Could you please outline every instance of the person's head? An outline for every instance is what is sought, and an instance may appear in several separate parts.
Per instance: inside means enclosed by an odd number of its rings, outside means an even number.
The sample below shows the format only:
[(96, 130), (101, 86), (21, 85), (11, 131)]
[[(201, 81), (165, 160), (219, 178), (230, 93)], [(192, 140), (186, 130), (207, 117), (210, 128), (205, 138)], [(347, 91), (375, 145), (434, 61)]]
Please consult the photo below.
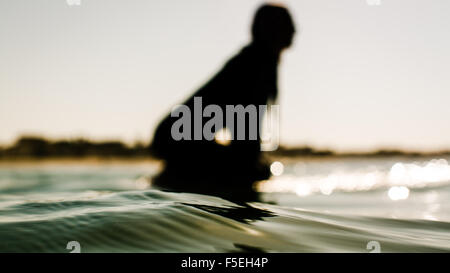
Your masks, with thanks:
[(253, 42), (259, 44), (264, 44), (264, 45), (279, 51), (290, 46), (295, 32), (295, 29), (293, 21), (287, 9), (283, 6), (271, 4), (264, 4), (256, 11), (251, 30)]

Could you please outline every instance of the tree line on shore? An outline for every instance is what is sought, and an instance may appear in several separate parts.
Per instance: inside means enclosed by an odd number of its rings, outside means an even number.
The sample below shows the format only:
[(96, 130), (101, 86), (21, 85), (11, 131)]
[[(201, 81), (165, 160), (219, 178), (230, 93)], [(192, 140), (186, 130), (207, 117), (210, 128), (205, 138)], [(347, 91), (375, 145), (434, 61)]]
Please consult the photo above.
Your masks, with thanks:
[[(152, 156), (152, 149), (151, 145), (142, 143), (137, 143), (133, 145), (128, 145), (120, 141), (92, 141), (80, 138), (69, 140), (50, 140), (43, 137), (35, 136), (21, 136), (13, 145), (6, 147), (0, 147), (0, 159), (33, 158), (72, 158), (95, 157), (104, 157), (143, 158)], [(431, 153), (408, 152), (392, 149), (387, 149), (364, 153), (337, 153), (331, 150), (319, 150), (307, 146), (295, 147), (287, 147), (281, 146), (275, 151), (267, 153), (274, 156), (294, 157), (298, 156), (311, 157), (329, 157), (333, 156), (350, 157), (356, 156), (375, 157), (398, 156), (427, 156), (446, 155), (450, 156), (450, 151), (435, 152)]]

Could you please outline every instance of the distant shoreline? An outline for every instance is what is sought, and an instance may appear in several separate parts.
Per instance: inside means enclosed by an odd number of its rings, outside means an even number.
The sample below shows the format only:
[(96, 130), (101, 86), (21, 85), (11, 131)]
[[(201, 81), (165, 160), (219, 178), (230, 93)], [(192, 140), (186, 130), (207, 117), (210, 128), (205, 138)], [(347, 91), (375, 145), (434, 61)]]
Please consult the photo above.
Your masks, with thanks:
[[(109, 162), (131, 162), (158, 161), (152, 154), (152, 148), (148, 145), (138, 143), (133, 146), (129, 146), (119, 141), (95, 142), (83, 139), (67, 140), (49, 140), (43, 137), (27, 136), (23, 136), (16, 141), (16, 143), (8, 147), (0, 147), (0, 162), (36, 162), (40, 161), (53, 162), (57, 161), (62, 162)], [(266, 155), (272, 158), (293, 158), (314, 159), (347, 158), (408, 157), (446, 157), (450, 156), (450, 150), (437, 152), (423, 152), (405, 151), (393, 149), (382, 149), (371, 152), (353, 152), (341, 153), (330, 150), (321, 150), (312, 148), (307, 146), (297, 147), (286, 147), (282, 146), (275, 151), (267, 152)]]

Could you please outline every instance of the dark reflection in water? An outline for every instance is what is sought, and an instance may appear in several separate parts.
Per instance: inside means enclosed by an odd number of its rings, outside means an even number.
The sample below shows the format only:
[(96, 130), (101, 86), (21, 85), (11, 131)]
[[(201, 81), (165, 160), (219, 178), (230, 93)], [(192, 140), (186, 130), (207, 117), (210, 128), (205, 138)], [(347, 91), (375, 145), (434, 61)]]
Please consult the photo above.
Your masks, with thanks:
[(217, 207), (205, 205), (190, 204), (184, 203), (184, 205), (194, 207), (205, 211), (211, 213), (225, 217), (239, 222), (248, 224), (254, 221), (260, 221), (258, 220), (264, 221), (264, 218), (269, 217), (273, 217), (277, 215), (267, 210), (258, 209), (248, 205), (244, 203), (237, 207), (226, 207), (228, 208), (221, 207)]
[[(258, 202), (262, 201), (260, 197), (261, 194), (253, 189), (252, 181), (232, 184), (220, 179), (217, 179), (208, 183), (202, 183), (201, 181), (185, 180), (171, 180), (170, 185), (159, 186), (158, 182), (154, 188), (167, 192), (190, 193), (195, 193), (218, 197), (232, 202), (238, 204), (244, 204), (247, 202)], [(180, 183), (176, 183), (175, 181), (180, 181)], [(151, 180), (155, 182), (155, 179)]]
[(244, 244), (233, 243), (235, 244), (232, 244), (239, 250), (235, 251), (229, 251), (232, 252), (236, 252), (240, 253), (244, 252), (253, 253), (264, 253), (268, 252), (263, 249), (258, 247), (249, 246)]

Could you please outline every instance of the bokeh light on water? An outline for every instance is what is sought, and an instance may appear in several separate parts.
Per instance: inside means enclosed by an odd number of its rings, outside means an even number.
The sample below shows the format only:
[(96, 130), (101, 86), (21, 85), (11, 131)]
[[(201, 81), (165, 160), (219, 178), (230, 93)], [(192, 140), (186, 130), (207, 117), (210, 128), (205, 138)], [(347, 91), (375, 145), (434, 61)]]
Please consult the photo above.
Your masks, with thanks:
[(450, 167), (447, 160), (443, 159), (434, 159), (423, 163), (407, 163), (397, 162), (387, 169), (378, 169), (370, 168), (361, 170), (357, 169), (344, 170), (339, 168), (331, 170), (327, 173), (323, 173), (310, 175), (306, 173), (299, 175), (295, 170), (301, 169), (303, 173), (306, 166), (297, 164), (292, 168), (290, 172), (285, 172), (284, 165), (280, 162), (276, 161), (271, 166), (271, 171), (275, 176), (273, 179), (259, 183), (257, 189), (262, 192), (290, 192), (295, 193), (300, 196), (306, 196), (311, 194), (320, 193), (325, 195), (329, 195), (336, 191), (346, 192), (363, 191), (367, 191), (380, 188), (388, 188), (385, 190), (390, 191), (389, 196), (392, 200), (399, 200), (408, 198), (410, 188), (419, 188), (435, 184), (450, 182)]

